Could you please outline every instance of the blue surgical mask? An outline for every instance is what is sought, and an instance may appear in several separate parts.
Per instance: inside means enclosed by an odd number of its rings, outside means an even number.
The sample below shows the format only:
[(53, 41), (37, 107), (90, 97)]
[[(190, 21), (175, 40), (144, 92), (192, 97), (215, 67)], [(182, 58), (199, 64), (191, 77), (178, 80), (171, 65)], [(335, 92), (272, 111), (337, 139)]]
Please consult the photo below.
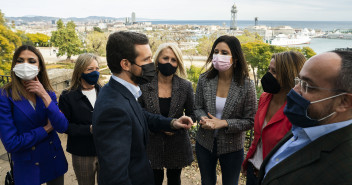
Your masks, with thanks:
[(101, 74), (97, 71), (93, 71), (93, 72), (85, 74), (86, 73), (82, 73), (81, 76), (87, 83), (91, 85), (95, 85), (97, 82), (99, 78), (99, 74)]
[(342, 93), (319, 100), (311, 102), (302, 97), (301, 95), (296, 92), (292, 89), (291, 90), (287, 95), (287, 103), (284, 109), (284, 113), (292, 124), (293, 125), (304, 128), (309, 127), (317, 126), (319, 122), (320, 122), (330, 117), (336, 113), (337, 112), (332, 112), (332, 113), (322, 118), (318, 119), (313, 119), (308, 116), (307, 113), (308, 108), (310, 104), (312, 104), (320, 102), (340, 96), (345, 94), (347, 93)]

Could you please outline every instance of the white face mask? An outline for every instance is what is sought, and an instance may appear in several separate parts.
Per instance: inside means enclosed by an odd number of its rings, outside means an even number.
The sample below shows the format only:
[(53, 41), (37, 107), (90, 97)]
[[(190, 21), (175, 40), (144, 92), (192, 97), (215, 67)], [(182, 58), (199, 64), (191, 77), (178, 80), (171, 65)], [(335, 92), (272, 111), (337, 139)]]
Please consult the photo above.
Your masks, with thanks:
[(38, 75), (39, 71), (38, 66), (33, 65), (28, 63), (22, 63), (20, 64), (16, 64), (13, 70), (17, 76), (23, 80), (32, 80)]

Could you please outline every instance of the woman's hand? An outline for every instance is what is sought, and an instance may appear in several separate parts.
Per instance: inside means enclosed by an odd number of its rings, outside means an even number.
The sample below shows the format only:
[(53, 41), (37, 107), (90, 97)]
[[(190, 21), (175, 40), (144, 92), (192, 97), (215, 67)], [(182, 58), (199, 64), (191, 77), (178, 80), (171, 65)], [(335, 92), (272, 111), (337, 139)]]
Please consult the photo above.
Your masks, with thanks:
[(36, 76), (34, 80), (25, 81), (24, 84), (25, 87), (28, 92), (33, 93), (40, 97), (43, 101), (46, 107), (48, 107), (51, 102), (51, 98), (40, 82), (38, 78)]
[(43, 127), (46, 132), (49, 133), (54, 130), (53, 129), (53, 128), (50, 121), (48, 119), (48, 123)]
[(174, 133), (172, 132), (168, 132), (164, 131), (164, 134), (170, 136), (174, 135)]
[(228, 124), (226, 120), (221, 120), (215, 117), (209, 113), (208, 114), (209, 118), (205, 117), (202, 117), (200, 123), (202, 126), (202, 128), (206, 129), (210, 129), (215, 130), (213, 129), (218, 129), (226, 127), (228, 127)]

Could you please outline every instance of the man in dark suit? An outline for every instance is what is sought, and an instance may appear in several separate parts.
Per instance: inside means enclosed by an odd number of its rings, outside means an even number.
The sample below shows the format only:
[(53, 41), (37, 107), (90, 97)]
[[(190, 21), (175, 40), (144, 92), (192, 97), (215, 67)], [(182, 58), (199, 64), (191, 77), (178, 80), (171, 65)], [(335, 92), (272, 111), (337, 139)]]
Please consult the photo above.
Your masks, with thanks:
[(117, 185), (121, 184), (132, 185), (154, 185), (153, 173), (148, 159), (146, 153), (146, 148), (148, 129), (155, 130), (171, 131), (179, 128), (189, 129), (193, 123), (189, 117), (185, 116), (178, 119), (165, 118), (159, 115), (149, 113), (141, 108), (137, 100), (141, 93), (138, 84), (151, 80), (155, 72), (151, 50), (148, 43), (148, 39), (144, 34), (129, 32), (117, 32), (110, 35), (107, 44), (107, 63), (112, 73), (111, 79), (102, 89), (96, 101), (95, 108), (93, 115), (93, 135), (97, 151), (100, 168), (98, 182), (102, 185)]
[(299, 77), (295, 79), (296, 85), (287, 96), (287, 103), (284, 112), (292, 124), (292, 132), (288, 133), (268, 155), (265, 159), (260, 169), (259, 182), (265, 185), (303, 185), (324, 184), (328, 185), (335, 184), (352, 184), (352, 85), (352, 52), (340, 51), (333, 51), (317, 55), (309, 59), (304, 65), (300, 72)]

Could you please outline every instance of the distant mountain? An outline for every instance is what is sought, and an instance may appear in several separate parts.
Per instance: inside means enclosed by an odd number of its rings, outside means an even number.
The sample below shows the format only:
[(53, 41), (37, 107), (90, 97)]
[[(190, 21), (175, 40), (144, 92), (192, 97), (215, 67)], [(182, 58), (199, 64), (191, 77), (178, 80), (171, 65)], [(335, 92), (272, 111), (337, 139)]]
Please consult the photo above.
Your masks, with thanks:
[[(72, 17), (66, 18), (55, 17), (39, 16), (29, 15), (31, 16), (15, 17), (5, 17), (9, 22), (13, 21), (18, 22), (38, 22), (42, 21), (46, 22), (49, 21), (62, 19), (65, 23), (67, 21), (82, 22), (88, 22), (105, 20), (110, 21), (125, 21), (125, 17), (119, 18), (112, 17), (96, 16), (91, 16), (83, 18)], [(141, 18), (137, 18), (137, 21), (160, 21), (160, 19), (155, 19)]]

